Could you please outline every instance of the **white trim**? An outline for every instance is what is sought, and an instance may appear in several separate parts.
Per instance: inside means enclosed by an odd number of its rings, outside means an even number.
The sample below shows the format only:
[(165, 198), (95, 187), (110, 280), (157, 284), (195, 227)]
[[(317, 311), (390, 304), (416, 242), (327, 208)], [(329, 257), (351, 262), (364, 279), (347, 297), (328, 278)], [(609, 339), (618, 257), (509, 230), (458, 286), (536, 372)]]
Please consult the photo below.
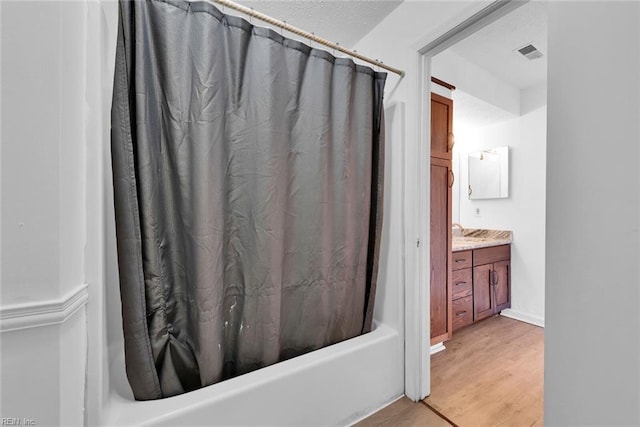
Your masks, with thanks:
[(87, 284), (83, 284), (59, 299), (11, 305), (0, 307), (0, 332), (4, 332), (45, 326), (63, 323), (79, 310), (86, 305), (88, 297)]
[(446, 350), (446, 348), (443, 342), (440, 342), (430, 347), (430, 355), (433, 355), (442, 351)]
[(505, 309), (501, 311), (500, 315), (537, 326), (544, 328), (544, 317), (542, 317), (527, 313), (511, 309)]
[[(428, 282), (428, 262), (429, 258), (428, 229), (423, 223), (423, 212), (428, 212), (429, 198), (424, 194), (429, 185), (429, 168), (424, 169), (422, 159), (428, 152), (422, 144), (424, 140), (422, 136), (429, 121), (421, 120), (423, 98), (420, 94), (426, 89), (424, 79), (415, 79), (415, 89), (409, 93), (407, 108), (414, 115), (413, 122), (419, 124), (408, 129), (405, 153), (405, 191), (404, 195), (405, 217), (405, 293), (404, 297), (405, 309), (405, 395), (416, 403), (429, 394), (430, 358), (425, 356), (429, 354), (429, 339), (423, 340), (423, 336), (428, 335), (429, 327), (429, 292), (424, 292), (423, 282)], [(411, 75), (420, 76), (424, 74), (424, 58), (416, 52), (409, 70)], [(426, 260), (426, 264), (421, 260)]]

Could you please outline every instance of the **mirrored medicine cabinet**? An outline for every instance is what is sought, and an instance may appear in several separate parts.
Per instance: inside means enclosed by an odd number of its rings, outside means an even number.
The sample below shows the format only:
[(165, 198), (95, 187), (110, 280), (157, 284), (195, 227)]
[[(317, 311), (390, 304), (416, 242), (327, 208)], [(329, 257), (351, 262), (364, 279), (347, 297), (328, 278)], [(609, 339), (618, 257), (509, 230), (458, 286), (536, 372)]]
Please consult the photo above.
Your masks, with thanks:
[(485, 199), (509, 198), (509, 150), (508, 146), (504, 146), (476, 152), (472, 152), (468, 154), (468, 194), (470, 200)]

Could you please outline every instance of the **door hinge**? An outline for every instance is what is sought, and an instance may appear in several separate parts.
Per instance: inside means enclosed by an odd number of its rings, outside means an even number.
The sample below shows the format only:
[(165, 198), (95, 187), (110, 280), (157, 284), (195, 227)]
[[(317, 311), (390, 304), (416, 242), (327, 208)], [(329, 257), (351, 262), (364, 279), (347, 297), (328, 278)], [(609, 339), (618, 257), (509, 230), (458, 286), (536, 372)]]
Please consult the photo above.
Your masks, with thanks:
[(419, 248), (420, 248), (421, 242), (419, 238), (417, 239), (416, 240), (416, 247)]

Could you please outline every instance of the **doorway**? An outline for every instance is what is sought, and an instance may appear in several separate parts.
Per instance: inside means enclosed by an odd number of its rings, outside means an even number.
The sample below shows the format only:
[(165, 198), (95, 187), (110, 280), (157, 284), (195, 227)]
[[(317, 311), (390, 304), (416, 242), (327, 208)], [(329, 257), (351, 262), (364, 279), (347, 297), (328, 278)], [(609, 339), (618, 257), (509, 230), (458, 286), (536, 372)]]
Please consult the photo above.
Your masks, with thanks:
[[(420, 117), (430, 117), (429, 99), (425, 97), (431, 93), (431, 76), (447, 81), (446, 76), (437, 74), (442, 67), (438, 68), (436, 61), (439, 54), (445, 54), (457, 43), (508, 16), (511, 12), (528, 3), (510, 1), (494, 3), (445, 34), (427, 45), (419, 51), (422, 81), (420, 86), (424, 97), (421, 103), (422, 113)], [(415, 397), (423, 398), (431, 392), (429, 385), (430, 357), (430, 349), (428, 335), (419, 337), (421, 341), (418, 346), (422, 349), (421, 367), (424, 374), (420, 376), (421, 381)], [(496, 228), (501, 228), (495, 225), (500, 223), (495, 209), (497, 205), (502, 203), (486, 201), (474, 203), (479, 209), (479, 216), (465, 220), (475, 227), (483, 222), (478, 220), (485, 215), (484, 223)], [(522, 286), (519, 290), (519, 310), (512, 310), (511, 316), (530, 323), (539, 324), (545, 320), (541, 316), (531, 315), (527, 316), (527, 311), (522, 309), (522, 300), (531, 298), (525, 291), (527, 286)], [(429, 274), (431, 268), (428, 258), (419, 261), (419, 286), (423, 295), (428, 294), (430, 285)], [(430, 128), (426, 123), (421, 131), (420, 140), (423, 148), (422, 152), (428, 152)], [(461, 210), (468, 209), (472, 204), (466, 203), (464, 209), (460, 203), (453, 211), (454, 222), (465, 222), (464, 217), (468, 212), (461, 215)], [(458, 164), (453, 167), (458, 170), (457, 179), (459, 183), (466, 182), (466, 178), (461, 171), (465, 166), (466, 159), (458, 158)], [(420, 204), (420, 218), (429, 218), (430, 207), (428, 201), (424, 200)], [(517, 248), (514, 255), (520, 257), (518, 262), (522, 264), (530, 248)], [(408, 318), (429, 319), (429, 314), (416, 315), (411, 313), (412, 306), (407, 304), (407, 312)], [(459, 202), (466, 196), (466, 190), (459, 186), (457, 193), (454, 197)], [(519, 196), (523, 195), (521, 182), (518, 186), (512, 188), (512, 192), (518, 192)], [(520, 159), (524, 153), (523, 147), (518, 147), (517, 159)], [(477, 99), (473, 94), (460, 90), (469, 99)], [(531, 89), (527, 94), (527, 99), (533, 99), (535, 90)], [(518, 239), (522, 240), (524, 232), (520, 231), (514, 238), (514, 242)], [(544, 279), (541, 283), (542, 290), (541, 299), (544, 305)], [(531, 109), (533, 104), (521, 103), (525, 110)], [(542, 231), (542, 246), (544, 249), (544, 225)], [(487, 221), (488, 217), (494, 220), (493, 224)], [(544, 250), (540, 258), (544, 263)], [(542, 207), (542, 218), (544, 218), (544, 205)], [(456, 85), (456, 80), (447, 82)], [(533, 230), (533, 233), (540, 233), (540, 230)], [(423, 163), (423, 169), (429, 167)], [(541, 174), (544, 178), (544, 167)], [(544, 202), (544, 191), (541, 198)], [(513, 193), (512, 202), (516, 199)], [(454, 112), (456, 102), (454, 97)], [(412, 337), (411, 332), (407, 336)], [(424, 157), (421, 161), (425, 163)], [(544, 189), (544, 180), (542, 185)]]

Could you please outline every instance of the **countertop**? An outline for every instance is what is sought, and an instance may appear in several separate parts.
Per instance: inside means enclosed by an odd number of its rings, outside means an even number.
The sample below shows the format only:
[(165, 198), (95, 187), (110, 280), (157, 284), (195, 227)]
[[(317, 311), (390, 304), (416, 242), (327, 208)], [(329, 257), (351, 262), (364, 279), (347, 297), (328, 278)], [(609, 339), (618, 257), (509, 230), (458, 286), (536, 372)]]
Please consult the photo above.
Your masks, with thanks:
[(470, 229), (463, 229), (461, 235), (459, 229), (454, 229), (454, 234), (452, 240), (452, 252), (502, 245), (512, 243), (512, 232), (505, 230)]

